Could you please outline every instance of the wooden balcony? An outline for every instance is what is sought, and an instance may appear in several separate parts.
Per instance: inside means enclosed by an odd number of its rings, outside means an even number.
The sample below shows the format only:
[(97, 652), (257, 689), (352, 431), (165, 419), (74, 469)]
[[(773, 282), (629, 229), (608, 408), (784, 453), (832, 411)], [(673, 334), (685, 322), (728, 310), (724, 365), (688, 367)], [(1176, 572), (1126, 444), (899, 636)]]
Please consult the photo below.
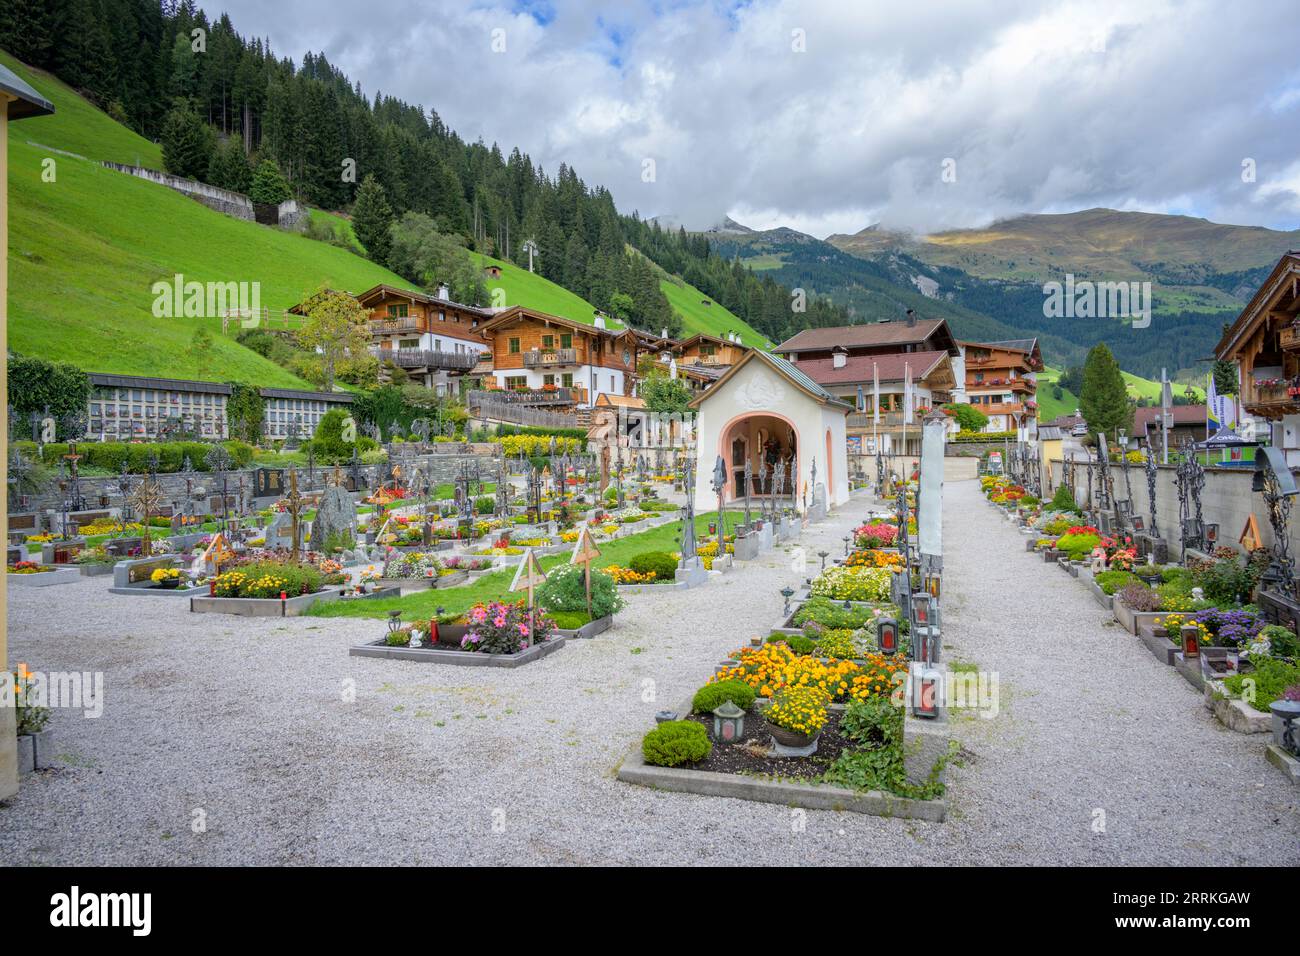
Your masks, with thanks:
[(1286, 415), (1300, 414), (1300, 396), (1289, 395), (1289, 384), (1285, 381), (1277, 385), (1261, 386), (1248, 380), (1242, 398), (1243, 409), (1249, 414), (1276, 421)]
[(487, 389), (468, 392), (468, 404), (472, 407), (484, 404), (513, 405), (536, 407), (561, 407), (587, 403), (587, 389), (575, 386), (550, 389)]
[(1293, 325), (1288, 325), (1278, 329), (1279, 343), (1280, 347), (1285, 351), (1293, 351), (1300, 350), (1300, 329)]
[(559, 348), (561, 349), (537, 350), (531, 350), (523, 354), (524, 368), (530, 368), (560, 365), (571, 365), (578, 364), (577, 350), (573, 348)]
[(422, 321), (417, 317), (404, 318), (373, 321), (370, 324), (371, 335), (379, 335), (398, 334), (423, 331)]
[(434, 370), (457, 371), (464, 372), (472, 370), (478, 363), (478, 352), (459, 353), (418, 349), (372, 349), (371, 351), (381, 362), (386, 361), (392, 362), (400, 368), (409, 369), (424, 368)]

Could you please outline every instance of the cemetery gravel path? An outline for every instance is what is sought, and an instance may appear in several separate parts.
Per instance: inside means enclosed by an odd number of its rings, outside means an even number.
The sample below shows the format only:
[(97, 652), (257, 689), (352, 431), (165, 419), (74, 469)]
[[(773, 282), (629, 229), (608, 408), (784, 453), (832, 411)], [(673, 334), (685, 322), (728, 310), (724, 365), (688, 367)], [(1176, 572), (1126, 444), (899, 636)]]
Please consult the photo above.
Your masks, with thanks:
[[(347, 619), (248, 619), (187, 613), (184, 599), (111, 597), (104, 577), (51, 588), (9, 590), (10, 657), (36, 670), (103, 670), (108, 704), (101, 719), (55, 713), (61, 767), (26, 777), (18, 796), (0, 805), (0, 856), (13, 864), (356, 864), (1295, 864), (1300, 861), (1300, 795), (1262, 757), (1263, 739), (1221, 729), (1185, 681), (1107, 619), (1079, 584), (1021, 550), (1022, 538), (983, 502), (973, 481), (945, 487), (945, 644), (948, 660), (968, 661), (1000, 675), (998, 717), (954, 720), (965, 764), (951, 771), (949, 820), (939, 824), (810, 810), (799, 833), (787, 807), (655, 791), (615, 781), (616, 765), (651, 725), (654, 711), (687, 699), (725, 653), (770, 627), (780, 614), (779, 588), (797, 581), (789, 553), (778, 550), (698, 590), (632, 597), (614, 630), (520, 669), (472, 669), (350, 658), (348, 646), (379, 634), (384, 622)], [(869, 506), (857, 495), (846, 510), (803, 532), (806, 553), (843, 553), (842, 538)], [(1105, 812), (1105, 832), (1093, 831), (1098, 809)], [(347, 681), (355, 681), (355, 701), (343, 699)]]

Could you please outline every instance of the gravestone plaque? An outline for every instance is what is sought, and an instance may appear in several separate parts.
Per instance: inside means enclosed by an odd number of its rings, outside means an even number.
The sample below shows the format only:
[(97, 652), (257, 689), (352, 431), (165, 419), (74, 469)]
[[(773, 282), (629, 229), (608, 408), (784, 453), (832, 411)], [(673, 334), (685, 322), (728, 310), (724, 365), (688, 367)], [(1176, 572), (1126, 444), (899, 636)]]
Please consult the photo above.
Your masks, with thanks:
[(254, 474), (254, 497), (279, 497), (283, 495), (285, 488), (285, 471), (281, 468), (258, 468)]

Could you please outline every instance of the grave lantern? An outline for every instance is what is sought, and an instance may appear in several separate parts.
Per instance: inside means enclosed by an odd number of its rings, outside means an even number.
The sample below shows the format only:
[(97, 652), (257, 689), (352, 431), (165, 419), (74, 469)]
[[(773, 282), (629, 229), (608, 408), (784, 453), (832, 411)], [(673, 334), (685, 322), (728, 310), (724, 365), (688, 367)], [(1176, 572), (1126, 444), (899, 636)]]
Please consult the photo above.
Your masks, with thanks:
[(940, 598), (941, 586), (941, 575), (937, 572), (927, 572), (924, 577), (923, 589), (930, 597), (933, 601), (937, 602)]
[(1188, 624), (1181, 627), (1180, 632), (1181, 636), (1182, 652), (1185, 659), (1195, 658), (1199, 657), (1199, 633), (1198, 628), (1194, 625)]
[(912, 681), (912, 714), (918, 718), (933, 719), (939, 717), (939, 698), (942, 682), (942, 673), (936, 669), (928, 666), (922, 666), (913, 669), (911, 677)]
[(435, 610), (435, 616), (430, 621), (430, 646), (434, 645), (438, 642), (439, 636), (439, 619), (445, 612), (445, 608), (439, 605)]
[(928, 628), (930, 621), (930, 614), (931, 596), (923, 592), (918, 592), (912, 596), (912, 622), (914, 626)]
[(1219, 525), (1216, 523), (1206, 523), (1204, 531), (1208, 550), (1212, 550), (1217, 544), (1219, 536)]
[(723, 704), (713, 710), (713, 736), (715, 741), (731, 743), (740, 739), (743, 734), (745, 711), (740, 708), (731, 700), (725, 700)]
[[(387, 632), (390, 637), (398, 633), (402, 626), (400, 610), (389, 610), (387, 625)], [(416, 646), (417, 638), (413, 635), (412, 640), (412, 644)]]
[(880, 651), (885, 654), (895, 654), (898, 649), (897, 623), (893, 618), (887, 617), (877, 618), (876, 627), (877, 645)]

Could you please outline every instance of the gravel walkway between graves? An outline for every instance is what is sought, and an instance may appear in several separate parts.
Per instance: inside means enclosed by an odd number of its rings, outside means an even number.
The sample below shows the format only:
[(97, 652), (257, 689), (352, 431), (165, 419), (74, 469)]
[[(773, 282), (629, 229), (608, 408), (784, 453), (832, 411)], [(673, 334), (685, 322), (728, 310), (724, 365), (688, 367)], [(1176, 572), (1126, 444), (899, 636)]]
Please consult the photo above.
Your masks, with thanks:
[[(1300, 862), (1300, 796), (1262, 756), (1264, 740), (1221, 729), (1183, 679), (1108, 620), (1078, 583), (1024, 551), (1021, 536), (983, 502), (973, 481), (946, 487), (946, 654), (999, 672), (1002, 702), (997, 718), (953, 721), (968, 757), (951, 775), (949, 820), (942, 825), (812, 810), (798, 833), (786, 807), (661, 792), (616, 782), (614, 769), (664, 706), (676, 706), (704, 681), (718, 658), (777, 621), (781, 587), (800, 578), (781, 549), (697, 590), (632, 597), (614, 629), (594, 640), (572, 642), (540, 663), (513, 670), (459, 668), (348, 657), (348, 646), (381, 633), (384, 622), (343, 619), (258, 619), (188, 614), (185, 599), (110, 596), (103, 577), (47, 589), (10, 589), (10, 657), (36, 670), (103, 670), (107, 687), (106, 713), (94, 721), (60, 710), (53, 719), (63, 766), (25, 778), (19, 795), (0, 806), (0, 858), (19, 864), (964, 864), (1295, 864)], [(805, 532), (799, 543), (809, 552), (843, 553), (842, 538), (869, 506), (857, 495), (848, 509)], [(1105, 812), (1105, 831), (1093, 832), (1097, 809)], [(200, 810), (207, 829), (192, 832)]]

